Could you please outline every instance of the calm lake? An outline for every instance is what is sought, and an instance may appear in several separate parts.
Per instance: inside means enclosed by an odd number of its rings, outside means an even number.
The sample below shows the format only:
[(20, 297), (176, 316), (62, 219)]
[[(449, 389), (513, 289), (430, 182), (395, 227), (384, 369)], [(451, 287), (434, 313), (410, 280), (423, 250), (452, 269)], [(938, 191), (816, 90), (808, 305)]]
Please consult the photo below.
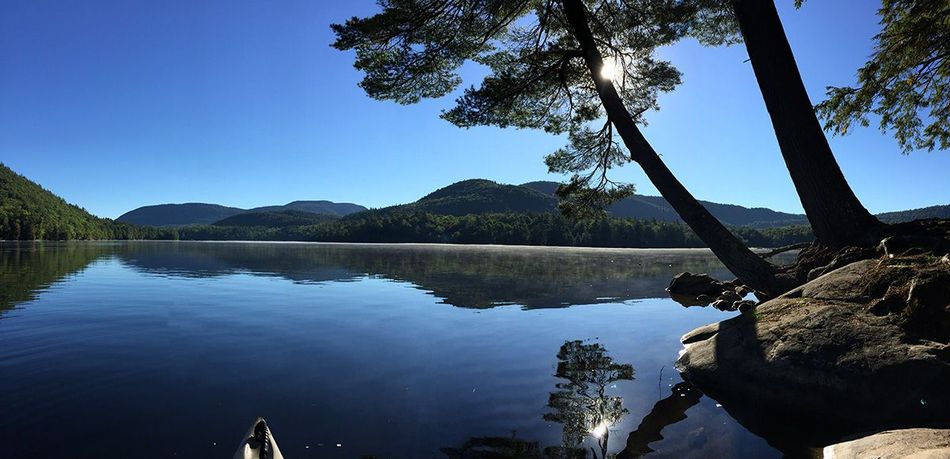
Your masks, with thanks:
[[(132, 242), (124, 243), (0, 244), (0, 457), (231, 457), (255, 416), (266, 417), (287, 459), (318, 457), (468, 457), (486, 442), (516, 451), (560, 446), (566, 438), (583, 438), (584, 455), (598, 454), (606, 433), (608, 451), (634, 457), (781, 457), (780, 453), (732, 419), (717, 403), (683, 384), (673, 365), (681, 346), (679, 338), (693, 328), (736, 315), (707, 308), (682, 308), (663, 291), (672, 276), (680, 271), (707, 272), (719, 278), (732, 278), (708, 251), (460, 246), (255, 243)], [(607, 381), (605, 396), (624, 405), (607, 428), (584, 425), (591, 413), (558, 412), (552, 396), (574, 381), (558, 367), (574, 351), (587, 352), (579, 358), (609, 357), (632, 368), (632, 377)]]

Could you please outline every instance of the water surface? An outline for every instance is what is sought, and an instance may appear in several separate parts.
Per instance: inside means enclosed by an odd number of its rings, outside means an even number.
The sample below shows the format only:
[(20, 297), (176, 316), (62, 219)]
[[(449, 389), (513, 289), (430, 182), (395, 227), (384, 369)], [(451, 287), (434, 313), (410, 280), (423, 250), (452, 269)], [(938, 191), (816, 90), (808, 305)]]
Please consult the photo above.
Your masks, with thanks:
[[(729, 278), (723, 267), (706, 251), (462, 246), (247, 243), (134, 242), (130, 243), (0, 244), (0, 441), (9, 457), (230, 457), (254, 416), (267, 417), (286, 457), (466, 457), (486, 443), (511, 451), (576, 446), (599, 457), (605, 437), (608, 452), (633, 457), (781, 457), (765, 440), (747, 431), (714, 402), (683, 383), (671, 366), (681, 348), (678, 337), (695, 327), (734, 315), (710, 309), (684, 309), (666, 297), (664, 289), (673, 274), (686, 270)], [(584, 411), (558, 414), (556, 392), (592, 375), (570, 370), (564, 359), (582, 363), (604, 358), (633, 372), (607, 382), (602, 400), (622, 402), (607, 426), (585, 425), (600, 416)]]

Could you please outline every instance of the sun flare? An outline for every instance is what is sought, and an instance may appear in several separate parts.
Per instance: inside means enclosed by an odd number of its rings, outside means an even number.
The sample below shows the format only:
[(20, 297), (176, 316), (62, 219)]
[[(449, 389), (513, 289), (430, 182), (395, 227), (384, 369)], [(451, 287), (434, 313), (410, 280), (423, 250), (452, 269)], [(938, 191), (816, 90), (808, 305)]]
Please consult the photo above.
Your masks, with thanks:
[(622, 71), (620, 61), (613, 57), (608, 56), (603, 58), (603, 65), (600, 70), (600, 77), (609, 81), (615, 81), (616, 78), (621, 75)]
[(590, 434), (596, 438), (603, 438), (606, 433), (609, 426), (608, 422), (604, 421), (599, 424), (590, 430)]

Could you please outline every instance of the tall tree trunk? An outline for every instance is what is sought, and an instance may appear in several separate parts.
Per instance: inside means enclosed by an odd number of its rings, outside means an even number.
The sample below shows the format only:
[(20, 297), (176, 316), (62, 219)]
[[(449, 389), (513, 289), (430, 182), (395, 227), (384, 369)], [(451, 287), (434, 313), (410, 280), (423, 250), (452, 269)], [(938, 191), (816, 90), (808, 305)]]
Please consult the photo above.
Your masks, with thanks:
[(603, 59), (590, 30), (586, 10), (582, 0), (562, 0), (567, 18), (581, 47), (586, 64), (598, 90), (600, 98), (610, 121), (614, 125), (624, 144), (631, 153), (631, 159), (639, 164), (653, 184), (690, 228), (703, 240), (720, 260), (745, 284), (770, 297), (784, 292), (786, 287), (777, 279), (775, 267), (755, 254), (703, 207), (677, 179), (662, 161), (636, 125), (611, 81), (601, 78), (600, 73), (603, 66)]
[(732, 4), (754, 71), (774, 128), (782, 154), (808, 219), (811, 224), (818, 243), (835, 247), (876, 242), (875, 238), (884, 225), (866, 210), (850, 188), (835, 159), (808, 96), (773, 0), (733, 0)]

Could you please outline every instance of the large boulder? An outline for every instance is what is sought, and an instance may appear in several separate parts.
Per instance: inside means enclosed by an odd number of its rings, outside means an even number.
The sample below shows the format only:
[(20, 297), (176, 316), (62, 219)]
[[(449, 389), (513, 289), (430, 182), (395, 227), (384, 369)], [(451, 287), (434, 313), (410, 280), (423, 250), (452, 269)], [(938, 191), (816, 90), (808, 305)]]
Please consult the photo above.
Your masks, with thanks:
[(896, 427), (936, 425), (950, 423), (950, 264), (929, 256), (867, 260), (844, 266), (737, 317), (697, 329), (682, 337), (685, 348), (677, 364), (684, 377), (723, 405), (736, 419), (787, 453), (804, 444), (820, 447), (850, 434)]
[(882, 432), (853, 440), (839, 443), (828, 446), (823, 449), (823, 459), (842, 459), (865, 458), (888, 459), (943, 459), (950, 458), (950, 430), (940, 429), (912, 428)]

